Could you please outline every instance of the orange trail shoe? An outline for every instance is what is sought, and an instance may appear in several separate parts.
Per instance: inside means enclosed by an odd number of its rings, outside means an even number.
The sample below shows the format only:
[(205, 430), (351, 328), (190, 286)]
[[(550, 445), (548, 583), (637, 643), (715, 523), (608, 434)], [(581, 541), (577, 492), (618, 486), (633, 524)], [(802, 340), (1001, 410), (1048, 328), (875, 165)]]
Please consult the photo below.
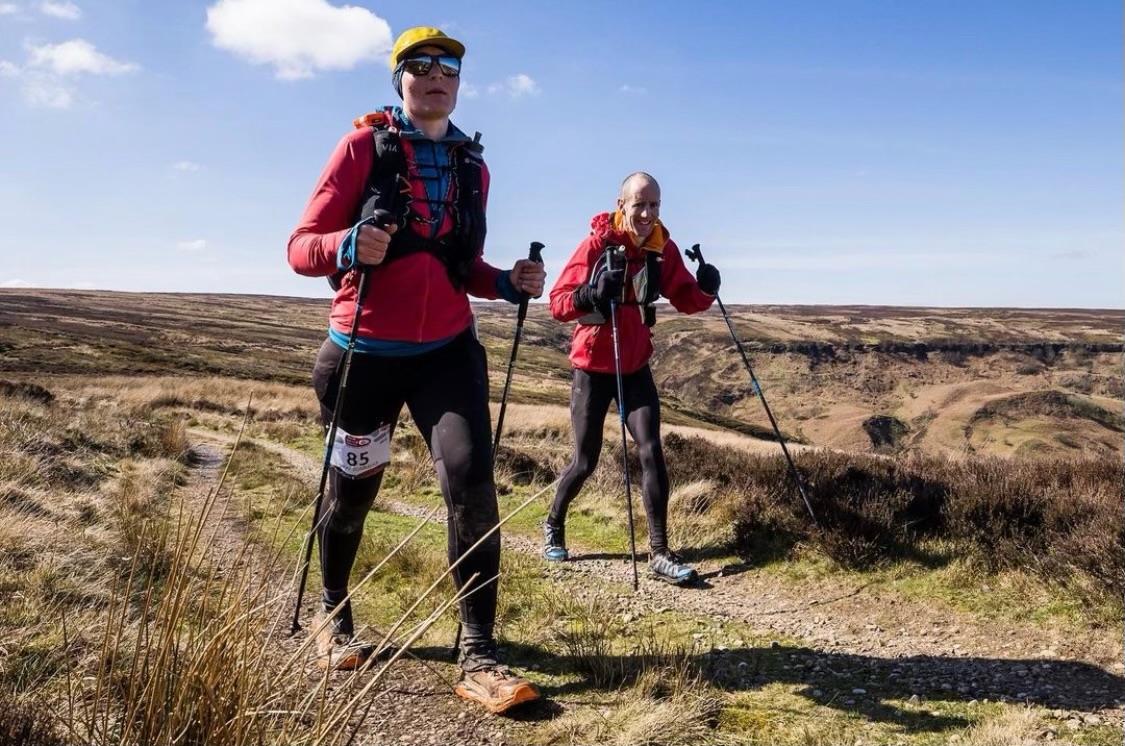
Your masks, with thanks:
[(541, 695), (537, 686), (525, 678), (518, 676), (505, 666), (495, 665), (473, 671), (464, 671), (454, 690), (458, 696), (481, 705), (493, 713), (501, 713), (519, 704), (539, 699)]
[(313, 628), (316, 639), (317, 664), (321, 669), (344, 670), (354, 670), (363, 666), (375, 652), (374, 645), (358, 641), (355, 636), (350, 604), (346, 601), (343, 606), (332, 619), (325, 622), (331, 611), (323, 610), (316, 615)]

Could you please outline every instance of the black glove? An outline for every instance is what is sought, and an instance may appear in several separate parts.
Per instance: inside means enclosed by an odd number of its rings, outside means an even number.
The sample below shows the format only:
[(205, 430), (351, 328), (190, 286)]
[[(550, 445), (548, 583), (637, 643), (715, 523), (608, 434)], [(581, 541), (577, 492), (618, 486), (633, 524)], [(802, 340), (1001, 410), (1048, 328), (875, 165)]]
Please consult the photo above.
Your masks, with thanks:
[(600, 272), (593, 284), (584, 284), (579, 286), (574, 290), (573, 295), (575, 306), (578, 310), (587, 311), (607, 308), (612, 300), (620, 301), (624, 284), (625, 272), (623, 268), (609, 270)]
[(718, 291), (721, 283), (720, 272), (715, 266), (706, 263), (702, 263), (697, 270), (696, 277), (700, 290), (709, 295), (715, 295)]

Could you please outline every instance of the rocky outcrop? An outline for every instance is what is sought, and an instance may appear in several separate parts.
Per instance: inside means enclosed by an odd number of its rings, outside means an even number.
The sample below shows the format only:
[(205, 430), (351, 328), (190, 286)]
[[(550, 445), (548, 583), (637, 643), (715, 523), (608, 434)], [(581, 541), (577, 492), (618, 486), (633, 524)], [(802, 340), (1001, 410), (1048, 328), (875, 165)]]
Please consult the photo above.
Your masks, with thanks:
[(872, 444), (876, 449), (883, 448), (895, 448), (909, 432), (909, 426), (897, 418), (886, 415), (874, 415), (863, 421), (862, 428), (871, 440)]

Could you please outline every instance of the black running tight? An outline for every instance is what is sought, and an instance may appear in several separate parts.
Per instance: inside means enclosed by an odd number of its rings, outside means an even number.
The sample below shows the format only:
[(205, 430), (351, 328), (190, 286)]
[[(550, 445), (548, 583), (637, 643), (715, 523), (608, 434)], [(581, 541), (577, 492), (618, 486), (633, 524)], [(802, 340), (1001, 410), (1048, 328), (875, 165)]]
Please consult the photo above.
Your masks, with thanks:
[[(650, 547), (654, 552), (667, 548), (667, 514), (669, 483), (660, 437), (660, 417), (659, 398), (648, 365), (637, 371), (623, 376), (624, 407), (627, 428), (637, 446), (642, 468), (642, 496), (647, 518)], [(551, 524), (564, 526), (568, 507), (598, 464), (603, 438), (603, 427), (610, 403), (617, 400), (616, 376), (611, 373), (595, 373), (574, 369), (570, 406), (575, 445), (573, 458), (563, 472), (548, 518)]]
[[(360, 439), (389, 423), (392, 432), (404, 403), (430, 449), (447, 509), (447, 555), (451, 565), (499, 521), (493, 474), (486, 352), (469, 331), (439, 349), (417, 356), (391, 358), (354, 353), (337, 427)], [(347, 589), (366, 517), (378, 493), (382, 474), (351, 479), (333, 465), (322, 516), (317, 519), (322, 576), (327, 595), (339, 595)], [(475, 573), (482, 588), (460, 602), (461, 622), (490, 629), (495, 619), (497, 596), (495, 578), (499, 570), (501, 540), (497, 531), (451, 573), (456, 587), (460, 590)], [(314, 368), (314, 382), (326, 431), (330, 425), (345, 351), (329, 340), (322, 345)]]

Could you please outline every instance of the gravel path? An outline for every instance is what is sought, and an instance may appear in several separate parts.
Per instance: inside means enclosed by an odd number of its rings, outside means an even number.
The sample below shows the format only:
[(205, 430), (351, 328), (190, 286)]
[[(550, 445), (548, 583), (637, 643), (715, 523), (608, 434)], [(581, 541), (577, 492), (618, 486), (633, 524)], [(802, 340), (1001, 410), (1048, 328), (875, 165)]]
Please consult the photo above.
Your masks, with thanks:
[[(763, 675), (750, 668), (737, 682), (748, 687), (781, 680), (804, 685), (815, 699), (843, 698), (844, 705), (881, 698), (948, 699), (1029, 702), (1052, 709), (1056, 718), (1075, 729), (1121, 719), (1125, 697), (1121, 639), (1110, 629), (1060, 632), (1029, 622), (998, 622), (948, 610), (931, 608), (875, 585), (844, 586), (837, 580), (808, 582), (797, 588), (742, 566), (700, 562), (701, 582), (694, 588), (678, 588), (648, 577), (642, 565), (640, 592), (631, 593), (632, 572), (627, 558), (586, 553), (577, 548), (570, 563), (543, 563), (544, 575), (570, 585), (578, 598), (598, 596), (608, 600), (626, 625), (641, 623), (647, 616), (671, 610), (695, 619), (701, 631), (692, 636), (705, 657), (720, 667), (724, 658), (740, 660), (740, 651), (763, 643), (745, 641), (724, 629), (732, 620), (750, 625), (788, 660)], [(509, 719), (484, 714), (450, 694), (447, 682), (455, 681), (456, 667), (441, 661), (441, 651), (418, 651), (429, 663), (403, 661), (380, 717), (370, 718), (364, 729), (372, 741), (392, 743), (502, 743), (508, 737)], [(303, 476), (318, 481), (321, 462), (277, 443), (255, 439), (256, 444), (281, 456)], [(504, 550), (539, 555), (539, 542), (507, 531), (504, 536)], [(421, 518), (429, 509), (386, 501), (387, 510)], [(193, 429), (192, 437), (213, 443), (230, 443), (233, 436)]]

